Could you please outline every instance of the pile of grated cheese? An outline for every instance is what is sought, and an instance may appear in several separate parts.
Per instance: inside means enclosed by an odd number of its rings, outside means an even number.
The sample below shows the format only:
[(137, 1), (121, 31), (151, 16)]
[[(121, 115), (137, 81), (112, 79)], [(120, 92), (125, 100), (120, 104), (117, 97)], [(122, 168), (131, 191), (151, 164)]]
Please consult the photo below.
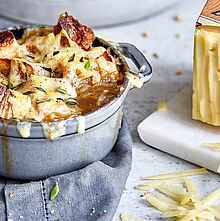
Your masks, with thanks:
[(220, 150), (220, 142), (215, 142), (217, 143), (204, 143), (204, 147), (205, 146), (214, 151), (219, 152)]
[[(139, 190), (144, 191), (142, 199), (146, 205), (150, 205), (156, 209), (161, 212), (164, 218), (176, 218), (173, 220), (184, 221), (193, 221), (220, 220), (220, 205), (216, 205), (216, 203), (220, 198), (220, 188), (216, 190), (206, 197), (201, 200), (199, 193), (193, 180), (188, 178), (188, 176), (191, 176), (207, 174), (209, 172), (205, 168), (201, 168), (197, 169), (181, 171), (176, 173), (164, 174), (157, 176), (140, 178), (145, 181), (134, 188)], [(130, 216), (123, 216), (124, 212), (121, 215), (121, 221), (131, 221)]]

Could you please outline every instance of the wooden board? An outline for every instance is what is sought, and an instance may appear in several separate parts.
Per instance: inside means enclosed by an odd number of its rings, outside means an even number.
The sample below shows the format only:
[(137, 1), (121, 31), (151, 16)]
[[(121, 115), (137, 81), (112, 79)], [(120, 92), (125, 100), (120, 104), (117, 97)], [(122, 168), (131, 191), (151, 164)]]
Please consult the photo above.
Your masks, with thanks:
[(197, 24), (202, 25), (211, 25), (216, 26), (220, 25), (220, 1), (218, 0), (208, 0), (201, 14), (198, 19)]

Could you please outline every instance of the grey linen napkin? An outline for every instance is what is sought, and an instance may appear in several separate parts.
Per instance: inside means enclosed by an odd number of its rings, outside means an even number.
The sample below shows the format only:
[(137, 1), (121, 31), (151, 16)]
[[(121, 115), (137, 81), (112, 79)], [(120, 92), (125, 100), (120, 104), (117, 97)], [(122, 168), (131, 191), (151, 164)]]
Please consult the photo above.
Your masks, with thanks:
[[(62, 221), (110, 221), (112, 218), (117, 208), (131, 167), (132, 147), (132, 140), (128, 125), (124, 118), (117, 141), (111, 152), (101, 161), (96, 162), (80, 170), (57, 176), (51, 177), (45, 180), (26, 183), (23, 183), (19, 181), (0, 179), (0, 188), (1, 192), (0, 199), (0, 220), (19, 221), (27, 221), (53, 221), (57, 220)], [(51, 190), (57, 180), (60, 188), (59, 192), (56, 198), (52, 201), (49, 200)]]

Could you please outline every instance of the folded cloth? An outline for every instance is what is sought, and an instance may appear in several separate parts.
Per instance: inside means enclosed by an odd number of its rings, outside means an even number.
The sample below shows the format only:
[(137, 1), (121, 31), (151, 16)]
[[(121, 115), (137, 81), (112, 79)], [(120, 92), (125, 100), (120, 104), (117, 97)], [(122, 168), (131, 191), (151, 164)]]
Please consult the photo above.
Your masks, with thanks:
[[(1, 192), (0, 199), (0, 220), (17, 221), (17, 220), (32, 221), (104, 221), (110, 221), (112, 218), (117, 208), (131, 167), (132, 147), (132, 140), (128, 125), (125, 119), (123, 119), (122, 127), (120, 130), (117, 141), (111, 152), (101, 161), (96, 162), (80, 170), (57, 176), (51, 177), (45, 180), (26, 183), (20, 181), (0, 179), (0, 188)], [(59, 192), (53, 201), (50, 200), (51, 191), (53, 188), (56, 181), (58, 182)]]

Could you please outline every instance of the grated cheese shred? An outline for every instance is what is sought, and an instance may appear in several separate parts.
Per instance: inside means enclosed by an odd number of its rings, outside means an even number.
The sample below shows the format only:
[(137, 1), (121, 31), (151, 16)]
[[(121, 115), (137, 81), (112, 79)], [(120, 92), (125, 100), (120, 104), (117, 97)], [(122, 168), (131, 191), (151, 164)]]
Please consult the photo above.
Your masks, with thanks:
[(168, 110), (168, 106), (166, 101), (162, 99), (163, 100), (159, 100), (157, 104), (157, 111), (162, 112), (167, 112)]
[(212, 150), (217, 152), (220, 151), (220, 143), (218, 142), (216, 143), (204, 143), (204, 147), (205, 146), (211, 149)]
[(78, 125), (77, 131), (79, 134), (83, 134), (85, 131), (85, 118), (86, 117), (80, 116), (77, 117)]
[(167, 218), (169, 217), (179, 221), (200, 221), (213, 220), (220, 219), (220, 206), (215, 204), (220, 198), (220, 188), (216, 190), (203, 199), (200, 198), (198, 191), (195, 184), (191, 179), (187, 178), (187, 176), (190, 176), (207, 174), (208, 171), (204, 168), (188, 170), (167, 174), (162, 174), (162, 175), (144, 178), (148, 180), (143, 183), (143, 184), (136, 186), (136, 189), (147, 191), (143, 195), (143, 199), (146, 205), (150, 205), (149, 204), (159, 211)]
[(203, 168), (198, 168), (200, 169), (195, 169), (182, 171), (174, 173), (164, 174), (157, 176), (144, 177), (141, 179), (146, 180), (158, 180), (169, 179), (182, 177), (191, 176), (207, 174), (208, 173), (207, 169)]

